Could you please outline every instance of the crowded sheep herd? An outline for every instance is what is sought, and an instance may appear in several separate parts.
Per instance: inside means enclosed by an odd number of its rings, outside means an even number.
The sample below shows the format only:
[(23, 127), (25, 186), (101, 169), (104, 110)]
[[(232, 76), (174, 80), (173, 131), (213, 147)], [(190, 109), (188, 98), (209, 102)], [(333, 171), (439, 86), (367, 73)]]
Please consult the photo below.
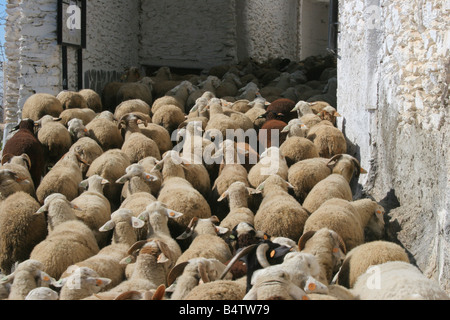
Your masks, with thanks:
[(236, 64), (220, 65), (198, 73), (175, 72), (166, 66), (144, 76), (142, 70), (130, 66), (119, 81), (107, 83), (99, 94), (92, 90), (62, 91), (57, 95), (34, 93), (23, 105), (17, 127), (7, 138), (2, 150), (0, 194), (0, 299), (9, 300), (327, 300), (450, 299), (436, 282), (428, 278), (412, 263), (406, 250), (399, 244), (387, 240), (385, 209), (369, 196), (356, 197), (353, 190), (361, 174), (365, 173), (338, 124), (345, 115), (338, 113), (336, 99), (336, 64), (333, 56), (314, 56), (299, 62), (282, 59), (272, 59), (264, 63), (247, 60)]

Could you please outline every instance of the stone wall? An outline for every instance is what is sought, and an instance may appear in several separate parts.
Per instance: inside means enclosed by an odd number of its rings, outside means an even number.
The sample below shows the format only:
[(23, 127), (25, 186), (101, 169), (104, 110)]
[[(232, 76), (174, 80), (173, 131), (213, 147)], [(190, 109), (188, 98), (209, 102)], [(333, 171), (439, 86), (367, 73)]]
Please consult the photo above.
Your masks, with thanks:
[(141, 64), (152, 66), (167, 66), (183, 68), (195, 68), (202, 69), (216, 65), (236, 62), (236, 32), (235, 1), (205, 0), (168, 0), (164, 1), (156, 0), (141, 1), (141, 37), (139, 57)]
[(450, 1), (432, 0), (422, 0), (395, 2), (382, 0), (350, 0), (340, 3), (340, 23), (338, 73), (338, 106), (345, 119), (339, 123), (352, 145), (354, 154), (360, 157), (362, 166), (368, 169), (369, 174), (359, 180), (363, 192), (392, 207), (385, 218), (388, 222), (387, 235), (390, 239), (400, 242), (409, 252), (413, 261), (427, 275), (439, 281), (441, 287), (450, 293), (450, 163), (448, 151), (450, 146), (449, 114), (450, 42), (450, 22), (448, 18), (450, 11)]

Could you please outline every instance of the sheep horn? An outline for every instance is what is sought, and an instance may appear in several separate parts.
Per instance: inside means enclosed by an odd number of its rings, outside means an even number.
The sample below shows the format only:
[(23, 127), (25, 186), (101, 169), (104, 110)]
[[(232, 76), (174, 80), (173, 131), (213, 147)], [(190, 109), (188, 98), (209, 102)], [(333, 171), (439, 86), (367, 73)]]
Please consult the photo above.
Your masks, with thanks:
[(224, 278), (228, 272), (237, 261), (241, 258), (246, 255), (256, 247), (259, 245), (257, 244), (253, 244), (246, 247), (245, 247), (241, 250), (231, 259), (222, 273), (219, 278), (220, 280), (224, 279)]
[(191, 236), (192, 233), (194, 229), (198, 222), (198, 217), (193, 217), (190, 222), (185, 231), (179, 236), (175, 239), (181, 240), (185, 239)]
[(28, 168), (29, 170), (31, 167), (31, 160), (28, 154), (24, 153), (20, 156), (27, 162)]
[(133, 254), (133, 252), (143, 247), (148, 241), (149, 240), (142, 240), (135, 242), (129, 249), (127, 253), (128, 255)]
[(130, 114), (126, 114), (122, 115), (118, 121), (118, 128), (120, 129), (122, 121), (123, 121), (130, 116), (128, 115)]
[(14, 155), (9, 153), (8, 154), (4, 154), (2, 157), (1, 161), (1, 165), (3, 165), (9, 161), (13, 156), (14, 158)]
[(167, 276), (167, 284), (168, 286), (172, 285), (175, 281), (183, 272), (185, 268), (188, 264), (190, 262), (186, 261), (184, 262), (182, 262), (174, 266), (169, 272)]
[(336, 154), (338, 155), (334, 155), (332, 158), (331, 157), (327, 163), (327, 166), (331, 164), (332, 162), (336, 162), (338, 160), (342, 157), (343, 157), (343, 154)]
[(149, 293), (148, 291), (144, 293), (144, 300), (163, 300), (165, 294), (165, 290), (166, 288), (164, 284), (161, 284), (156, 290), (151, 297), (147, 294)]
[(307, 231), (301, 236), (298, 243), (298, 247), (301, 252), (304, 248), (307, 241), (314, 235), (316, 231)]
[(269, 267), (270, 265), (270, 264), (267, 259), (266, 254), (269, 248), (269, 245), (266, 243), (261, 243), (258, 247), (256, 252), (256, 256), (259, 263), (263, 268)]
[(210, 280), (206, 271), (206, 266), (204, 262), (203, 261), (199, 261), (198, 264), (198, 271), (200, 275), (200, 278), (203, 282), (204, 283), (210, 282)]

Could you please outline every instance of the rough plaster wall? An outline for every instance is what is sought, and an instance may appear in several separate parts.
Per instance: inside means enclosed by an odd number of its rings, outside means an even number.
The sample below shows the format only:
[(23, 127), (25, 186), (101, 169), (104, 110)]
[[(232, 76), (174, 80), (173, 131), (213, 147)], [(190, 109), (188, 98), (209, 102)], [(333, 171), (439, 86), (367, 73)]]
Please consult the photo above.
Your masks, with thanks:
[(139, 66), (138, 52), (139, 44), (139, 1), (135, 0), (131, 1), (115, 0), (97, 0), (95, 1), (87, 1), (87, 32), (86, 47), (83, 51), (84, 86), (100, 92), (106, 82), (116, 80), (124, 70), (126, 68), (132, 66)]
[(439, 281), (442, 288), (450, 293), (450, 183), (450, 165), (448, 152), (450, 145), (448, 94), (449, 79), (450, 25), (448, 18), (450, 11), (450, 1), (422, 0), (396, 2), (351, 0), (340, 4), (340, 24), (338, 73), (339, 77), (338, 106), (346, 121), (340, 123), (350, 141), (355, 145), (354, 151), (359, 152), (362, 165), (369, 169), (369, 175), (359, 181), (367, 193), (380, 202), (398, 201), (396, 208), (391, 209), (386, 218), (389, 222), (387, 234), (391, 239), (400, 241), (410, 253), (412, 259), (426, 275)]
[(5, 93), (6, 94), (4, 122), (17, 122), (19, 109), (21, 109), (26, 99), (35, 92), (43, 92), (57, 95), (61, 88), (61, 72), (60, 68), (61, 62), (60, 48), (57, 44), (56, 28), (57, 4), (55, 0), (43, 0), (31, 1), (9, 0), (7, 6), (7, 18), (5, 50), (8, 61), (5, 67), (5, 78), (6, 82)]
[(265, 61), (269, 58), (288, 58), (294, 60), (298, 59), (298, 32), (297, 28), (298, 10), (298, 1), (294, 0), (271, 1), (267, 0), (250, 0), (245, 2), (241, 19), (238, 23), (240, 42), (245, 44), (245, 52), (247, 57), (251, 57), (257, 61)]
[(328, 38), (328, 9), (329, 5), (328, 1), (324, 2), (315, 0), (301, 0), (300, 19), (299, 18), (300, 26), (299, 24), (300, 54), (300, 61), (310, 56), (327, 54)]
[(167, 65), (173, 67), (196, 68), (206, 68), (216, 65), (236, 62), (236, 30), (235, 1), (205, 0), (148, 0), (142, 1), (141, 18), (141, 44), (139, 56), (141, 64), (159, 66)]

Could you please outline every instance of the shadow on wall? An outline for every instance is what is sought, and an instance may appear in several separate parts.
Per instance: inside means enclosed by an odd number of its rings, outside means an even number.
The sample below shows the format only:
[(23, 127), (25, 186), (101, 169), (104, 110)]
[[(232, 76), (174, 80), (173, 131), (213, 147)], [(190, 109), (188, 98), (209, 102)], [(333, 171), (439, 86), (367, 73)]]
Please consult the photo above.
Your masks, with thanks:
[(100, 95), (106, 83), (115, 81), (119, 81), (123, 74), (123, 73), (115, 71), (92, 70), (89, 70), (84, 73), (84, 88), (88, 88), (93, 90)]

